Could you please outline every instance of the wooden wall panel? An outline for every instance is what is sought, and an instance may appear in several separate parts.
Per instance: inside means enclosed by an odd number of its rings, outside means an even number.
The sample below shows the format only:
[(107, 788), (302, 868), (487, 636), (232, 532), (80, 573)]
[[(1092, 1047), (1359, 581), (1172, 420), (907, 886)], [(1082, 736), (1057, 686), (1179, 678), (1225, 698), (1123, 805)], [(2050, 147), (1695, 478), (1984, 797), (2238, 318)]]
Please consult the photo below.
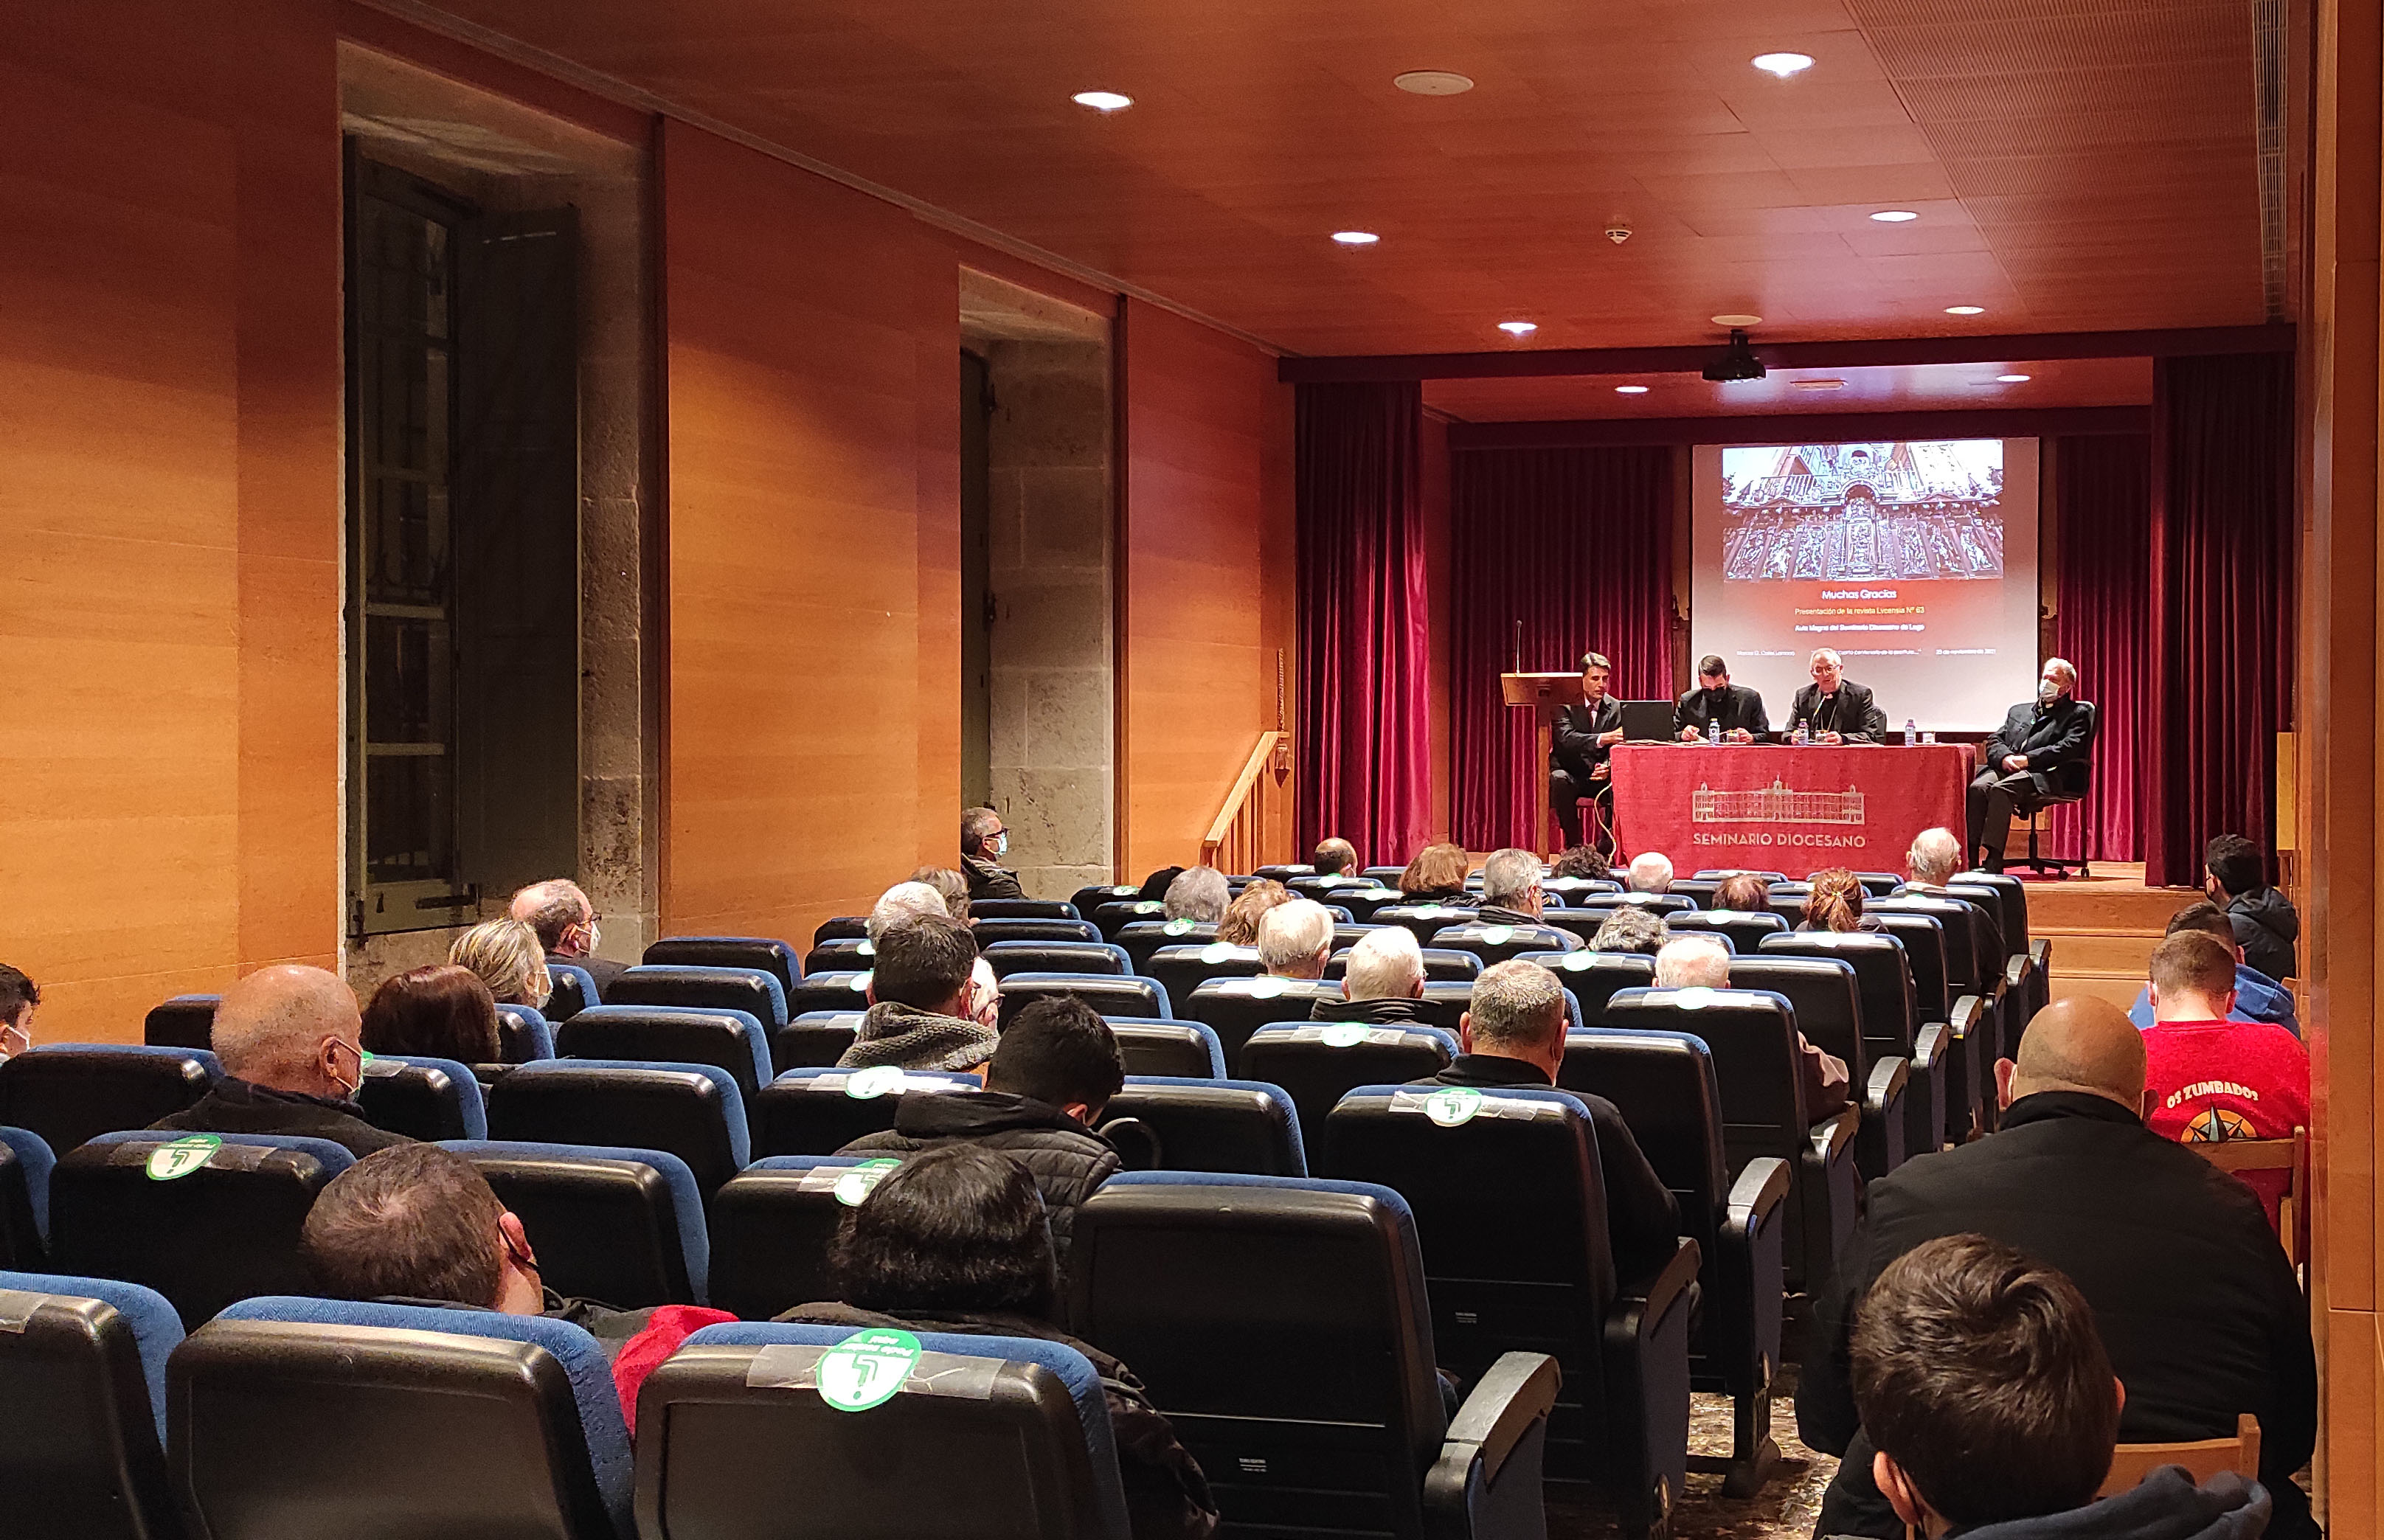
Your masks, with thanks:
[(1274, 380), (1274, 360), (1253, 347), (1164, 311), (1130, 300), (1124, 325), (1127, 515), (1120, 559), (1125, 593), (1122, 838), (1127, 881), (1159, 866), (1197, 862), (1199, 843), (1261, 731), (1276, 727), (1276, 651), (1283, 648), (1289, 679), (1294, 569), (1290, 391)]
[(950, 860), (957, 796), (957, 620), (922, 617), (957, 571), (957, 279), (937, 282), (938, 241), (900, 210), (699, 130), (666, 123), (662, 154), (669, 451), (668, 853), (662, 900), (664, 929), (781, 936), (803, 945), (820, 918), (861, 911), (928, 852)]
[(8, 476), (0, 479), (0, 688), (10, 723), (0, 738), (0, 958), (25, 967), (43, 988), (43, 1039), (137, 1040), (145, 1006), (177, 990), (218, 988), (249, 965), (281, 957), (331, 962), (337, 949), (339, 860), (339, 157), (332, 29), (318, 4), (265, 2), (203, 16), (166, 4), (61, 10), (0, 39), (0, 419), (9, 423)]

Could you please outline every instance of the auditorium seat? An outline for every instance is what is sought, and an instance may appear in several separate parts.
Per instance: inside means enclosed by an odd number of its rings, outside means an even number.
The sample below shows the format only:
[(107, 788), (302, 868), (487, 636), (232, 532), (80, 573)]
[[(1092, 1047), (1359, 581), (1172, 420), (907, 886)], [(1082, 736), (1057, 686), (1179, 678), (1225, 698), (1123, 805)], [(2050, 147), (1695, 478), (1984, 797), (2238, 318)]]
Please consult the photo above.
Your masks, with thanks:
[(863, 1199), (880, 1175), (900, 1162), (891, 1156), (864, 1158), (838, 1156), (770, 1156), (758, 1159), (719, 1190), (711, 1207), (710, 1303), (746, 1321), (765, 1321), (799, 1305), (836, 1298), (827, 1267), (827, 1252), (844, 1211)]
[(1106, 1017), (1118, 1044), (1127, 1074), (1175, 1078), (1223, 1078), (1228, 1073), (1221, 1043), (1214, 1030), (1200, 1022)]
[(855, 971), (818, 972), (808, 974), (796, 987), (787, 1002), (791, 1017), (827, 1012), (863, 1012), (870, 1006), (867, 995), (872, 975), (865, 969)]
[(863, 1070), (797, 1069), (779, 1075), (754, 1099), (752, 1119), (753, 1153), (762, 1156), (831, 1154), (857, 1137), (890, 1129), (905, 1095), (943, 1094), (976, 1089), (980, 1083), (975, 1076), (928, 1072), (906, 1072), (882, 1066)]
[(1881, 1176), (1900, 1165), (1914, 1148), (1907, 1143), (1910, 1112), (1929, 1098), (1912, 1099), (1909, 1079), (1914, 1068), (1905, 1054), (1872, 1056), (1861, 1032), (1859, 984), (1851, 963), (1837, 957), (1787, 956), (1777, 952), (1732, 959), (1728, 979), (1732, 988), (1775, 993), (1789, 1002), (1799, 1030), (1808, 1042), (1845, 1062), (1850, 1079), (1849, 1100), (1862, 1114), (1856, 1149), (1857, 1168), (1866, 1180)]
[(64, 1043), (37, 1045), (0, 1062), (0, 1124), (23, 1128), (38, 1135), (60, 1155), (102, 1133), (143, 1128), (202, 1099), (222, 1072), (213, 1053), (204, 1049), (142, 1046)]
[(1180, 1172), (1224, 1172), (1265, 1175), (1304, 1176), (1309, 1169), (1296, 1109), (1288, 1094), (1275, 1086), (1238, 1079), (1196, 1080), (1130, 1076), (1102, 1113), (1101, 1128), (1122, 1120), (1136, 1120), (1156, 1135), (1158, 1169)]
[[(761, 970), (776, 977), (783, 992), (791, 990), (804, 975), (793, 947), (785, 940), (769, 938), (716, 936), (685, 936), (661, 938), (647, 946), (640, 960), (644, 965), (741, 968)], [(608, 999), (603, 1003), (629, 1003)]]
[(1372, 888), (1372, 884), (1363, 876), (1347, 874), (1321, 875), (1310, 872), (1281, 879), (1287, 889), (1296, 895), (1322, 901), (1341, 889)]
[(1721, 879), (1718, 877), (1700, 876), (1686, 878), (1677, 878), (1669, 885), (1668, 891), (1671, 896), (1688, 900), (1699, 910), (1711, 908)]
[(1548, 1412), (1558, 1392), (1556, 1362), (1541, 1354), (1510, 1354), (1483, 1376), (1451, 1420), (1444, 1404), (1414, 1216), (1396, 1191), (1362, 1183), (1133, 1172), (1112, 1179), (1078, 1209), (1071, 1251), (1069, 1330), (1130, 1365), (1208, 1477), (1229, 1534), (1324, 1534), (1416, 1540), (1427, 1536), (1545, 1536), (1542, 1460)]
[(1529, 952), (1567, 952), (1581, 949), (1585, 944), (1570, 931), (1547, 925), (1514, 925), (1502, 923), (1484, 923), (1476, 920), (1443, 928), (1428, 938), (1433, 948), (1473, 952), (1486, 968)]
[(807, 976), (813, 978), (831, 974), (863, 971), (874, 968), (875, 943), (866, 938), (832, 939), (817, 944), (804, 956), (803, 964)]
[(1241, 1046), (1258, 1027), (1277, 1023), (1296, 1023), (1308, 1020), (1312, 1007), (1317, 1001), (1343, 1000), (1339, 982), (1298, 980), (1271, 976), (1213, 978), (1201, 983), (1185, 998), (1184, 1016), (1211, 1025), (1222, 1042), (1228, 1064), (1237, 1066)]
[(173, 997), (150, 1009), (143, 1021), (143, 1043), (149, 1046), (205, 1049), (211, 1049), (211, 1027), (221, 996), (210, 994), (186, 994)]
[(1782, 999), (1764, 992), (1698, 989), (1626, 991), (1608, 1003), (1608, 1017), (1616, 1028), (1677, 1031), (1702, 1038), (1711, 1052), (1723, 1114), (1726, 1157), (1734, 1167), (1764, 1155), (1789, 1161), (1794, 1172), (1787, 1212), (1786, 1278), (1791, 1291), (1819, 1294), (1825, 1287), (1856, 1220), (1863, 1187), (1853, 1151), (1860, 1113), (1851, 1107), (1831, 1118), (1815, 1120), (1807, 1113), (1794, 1012)]
[(1421, 1243), (1439, 1364), (1471, 1384), (1510, 1351), (1555, 1357), (1563, 1373), (1547, 1433), (1546, 1467), (1551, 1478), (1595, 1481), (1608, 1492), (1627, 1531), (1655, 1526), (1684, 1492), (1689, 1409), (1688, 1340), (1701, 1250), (1686, 1238), (1651, 1276), (1620, 1277), (1611, 1249), (1605, 1185), (1588, 1109), (1570, 1092), (1534, 1087), (1409, 1087), (1378, 1085), (1353, 1089), (1334, 1107), (1323, 1130), (1322, 1171), (1330, 1177), (1379, 1184), (1399, 1193), (1412, 1209)]
[(347, 1149), (322, 1139), (258, 1135), (174, 1135), (160, 1131), (103, 1134), (60, 1159), (51, 1180), (51, 1256), (60, 1273), (121, 1279), (152, 1287), (172, 1303), (187, 1328), (204, 1322), (234, 1301), (253, 1295), (303, 1291), (312, 1286), (298, 1248), (304, 1221), (320, 1189), (354, 1161)]
[(514, 1066), (554, 1058), (553, 1028), (540, 1011), (528, 1005), (501, 1003), (497, 1007), (501, 1062)]
[(1313, 877), (1318, 875), (1313, 863), (1277, 863), (1259, 865), (1252, 874), (1254, 877), (1286, 884), (1293, 878)]
[[(838, 1409), (812, 1380), (827, 1351), (857, 1335), (851, 1326), (745, 1323), (703, 1327), (646, 1381), (639, 1398), (638, 1507), (653, 1536), (772, 1535), (788, 1540), (904, 1540), (964, 1534), (972, 1540), (1126, 1540), (1129, 1521), (1101, 1380), (1081, 1352), (1045, 1339), (917, 1333), (919, 1357), (862, 1416)], [(929, 1373), (965, 1391), (926, 1387)]]
[(602, 1146), (667, 1151), (687, 1162), (700, 1190), (707, 1196), (749, 1161), (751, 1146), (745, 1106), (734, 1076), (714, 1065), (574, 1059), (526, 1064), (504, 1076), (488, 1096), (490, 1136), (506, 1142)]
[(1702, 1039), (1683, 1033), (1590, 1028), (1568, 1034), (1558, 1086), (1599, 1095), (1615, 1104), (1658, 1179), (1676, 1195), (1683, 1231), (1699, 1245), (1702, 1307), (1691, 1338), (1693, 1386), (1729, 1394), (1733, 1401), (1732, 1450), (1728, 1459), (1691, 1456), (1689, 1469), (1723, 1471), (1725, 1496), (1752, 1497), (1780, 1454), (1769, 1434), (1770, 1385), (1782, 1360), (1784, 1205), (1794, 1169), (1781, 1158), (1762, 1156), (1735, 1166), (1725, 1155), (1724, 1124), (1710, 1050)]
[(1327, 1116), (1343, 1095), (1361, 1085), (1405, 1082), (1431, 1076), (1447, 1068), (1459, 1051), (1456, 1037), (1442, 1028), (1342, 1023), (1308, 1023), (1260, 1027), (1243, 1046), (1236, 1072), (1246, 1079), (1280, 1087), (1293, 1098), (1306, 1145), (1314, 1149), (1321, 1141)]
[[(1473, 982), (1463, 980), (1433, 980), (1428, 978), (1424, 987), (1424, 995), (1416, 1002), (1422, 1024), (1455, 1031), (1459, 1026), (1461, 1018), (1470, 1008)], [(1580, 1025), (1577, 1018), (1572, 1025)]]
[(1544, 893), (1569, 905), (1574, 905), (1585, 900), (1619, 896), (1623, 889), (1620, 883), (1608, 879), (1546, 876), (1543, 878), (1540, 885)]
[(1096, 910), (1103, 904), (1112, 902), (1132, 901), (1137, 899), (1140, 888), (1133, 885), (1093, 885), (1079, 888), (1071, 898), (1070, 902), (1079, 917), (1088, 922), (1092, 920)]
[(971, 919), (1078, 920), (1083, 917), (1072, 902), (1032, 899), (978, 899), (970, 900), (969, 913)]
[(608, 1362), (598, 1342), (577, 1325), (539, 1316), (285, 1297), (248, 1299), (189, 1336), (168, 1362), (171, 1479), (187, 1510), (209, 1536), (481, 1535), (517, 1540), (627, 1540), (632, 1534), (630, 1447)]
[(710, 1248), (702, 1194), (686, 1161), (666, 1151), (620, 1147), (522, 1141), (450, 1140), (441, 1145), (470, 1161), (490, 1183), (501, 1202), (520, 1219), (546, 1285), (565, 1296), (596, 1299), (623, 1310), (674, 1303), (705, 1304)]
[(1075, 919), (1061, 920), (1001, 918), (972, 921), (970, 930), (981, 950), (999, 942), (1022, 941), (1065, 941), (1099, 942), (1102, 938), (1100, 929), (1087, 921)]
[(865, 1011), (856, 1010), (806, 1012), (779, 1031), (772, 1038), (772, 1065), (774, 1077), (794, 1068), (834, 1066), (856, 1039)]
[[(1426, 979), (1469, 983), (1478, 976), (1484, 965), (1483, 958), (1476, 952), (1450, 948), (1431, 947), (1422, 949)], [(1323, 975), (1324, 980), (1337, 984), (1346, 977), (1350, 949), (1345, 946), (1329, 956)]]
[(2016, 955), (2027, 953), (2031, 948), (2026, 886), (2020, 879), (2006, 873), (1990, 873), (1973, 870), (1957, 873), (1951, 880), (1951, 886), (1984, 888), (1993, 891), (1999, 900), (1999, 925), (2007, 953)]
[(1354, 923), (1365, 925), (1378, 923), (1376, 918), (1384, 908), (1403, 904), (1406, 896), (1394, 888), (1357, 887), (1341, 887), (1331, 894), (1332, 904), (1349, 913)]
[(605, 1005), (743, 1012), (766, 1035), (785, 1025), (790, 1018), (785, 988), (776, 975), (762, 969), (739, 966), (648, 964), (627, 969), (614, 980)]
[(831, 917), (815, 928), (812, 943), (814, 948), (832, 940), (846, 939), (862, 939), (867, 937), (868, 916), (861, 915)]
[(601, 1003), (601, 996), (592, 973), (576, 963), (551, 958), (546, 962), (553, 990), (542, 1012), (551, 1024), (559, 1024), (589, 1007)]
[(1949, 988), (1946, 935), (1937, 915), (1888, 907), (1887, 900), (1866, 910), (1879, 919), (1884, 933), (1894, 937), (1903, 947), (1913, 985), (1918, 1020), (1923, 1026), (1935, 1023), (1944, 1028), (1937, 1062), (1945, 1066), (1945, 1122), (1940, 1132), (1943, 1142), (1961, 1142), (1974, 1127), (1980, 1127), (1993, 1056), (1982, 1056), (1980, 1037), (1969, 1028), (1983, 1013), (1978, 1010), (1958, 1012), (1953, 1007), (1976, 996), (1964, 992), (1958, 995)]
[(749, 1098), (774, 1076), (771, 1039), (752, 1013), (738, 1009), (609, 1004), (593, 1007), (561, 1025), (556, 1034), (557, 1055), (563, 1059), (706, 1064), (724, 1070), (735, 1080), (741, 1095)]
[(1000, 982), (999, 1021), (1005, 1026), (1020, 1008), (1033, 999), (1060, 995), (1073, 996), (1083, 1000), (1106, 1018), (1112, 1015), (1144, 1018), (1174, 1019), (1169, 993), (1161, 985), (1149, 977), (1061, 974), (1016, 974)]
[(1187, 1000), (1200, 984), (1211, 979), (1257, 977), (1266, 972), (1256, 946), (1236, 946), (1212, 940), (1203, 944), (1176, 944), (1160, 947), (1152, 955), (1144, 972), (1165, 988), (1172, 1002)]
[(1750, 954), (1758, 950), (1765, 937), (1784, 933), (1789, 928), (1785, 921), (1775, 913), (1707, 910), (1668, 918), (1668, 927), (1676, 935), (1707, 934), (1723, 937), (1736, 954)]
[(56, 1161), (53, 1150), (39, 1136), (22, 1128), (0, 1127), (0, 1271), (37, 1272), (47, 1266), (47, 1241), (50, 1185)]
[(1376, 925), (1351, 920), (1336, 919), (1334, 925), (1331, 947), (1335, 951), (1343, 950), (1355, 946), (1366, 936), (1385, 927)]
[(1147, 975), (1149, 960), (1161, 948), (1178, 945), (1203, 945), (1215, 942), (1218, 927), (1214, 922), (1198, 922), (1187, 919), (1168, 920), (1153, 918), (1135, 920), (1119, 930), (1112, 942), (1126, 950), (1134, 973)]
[(1653, 986), (1655, 959), (1642, 953), (1605, 953), (1579, 950), (1563, 953), (1528, 953), (1522, 959), (1550, 969), (1571, 1000), (1576, 1025), (1608, 1025), (1604, 1013), (1607, 1004), (1619, 990)]
[(1388, 888), (1397, 888), (1406, 870), (1403, 865), (1373, 865), (1362, 868), (1360, 876), (1367, 880)]
[(1904, 1058), (1910, 1066), (1906, 1099), (1905, 1150), (1907, 1157), (1939, 1149), (1944, 1139), (1946, 1097), (1954, 1066), (1944, 1060), (1948, 1030), (1941, 1022), (1922, 1025), (1917, 1018), (1911, 975), (1900, 939), (1886, 932), (1795, 932), (1765, 939), (1760, 957), (1834, 958), (1853, 968), (1860, 1003), (1858, 1017), (1867, 1057), (1875, 1062), (1885, 1058)]
[[(1786, 873), (1779, 871), (1741, 868), (1716, 869), (1708, 868), (1695, 872), (1689, 880), (1698, 882), (1712, 882), (1718, 884), (1721, 880), (1739, 876), (1752, 876), (1764, 878), (1768, 883), (1790, 881)], [(1682, 885), (1676, 880), (1672, 886), (1677, 888)]]
[(487, 1136), (483, 1092), (469, 1065), (439, 1057), (375, 1055), (365, 1062), (356, 1099), (366, 1120), (377, 1127), (417, 1140), (477, 1139)]
[(1135, 972), (1124, 949), (1113, 944), (1093, 941), (998, 941), (983, 947), (981, 954), (998, 978), (1015, 973), (1080, 973), (1125, 976)]
[(1142, 900), (1130, 897), (1103, 902), (1085, 917), (1096, 925), (1104, 939), (1115, 941), (1125, 925), (1139, 921), (1163, 921), (1167, 918), (1162, 901), (1158, 900)]
[(1460, 925), (1477, 918), (1477, 908), (1471, 905), (1458, 906), (1436, 902), (1386, 905), (1374, 911), (1369, 922), (1375, 925), (1399, 925), (1413, 932), (1420, 945), (1429, 945), (1434, 935), (1451, 926)]
[(1893, 895), (1906, 880), (1899, 874), (1885, 872), (1857, 872), (1854, 875), (1865, 890), (1867, 899), (1882, 898)]
[(12, 1540), (177, 1540), (184, 1532), (165, 1464), (167, 1364), (184, 1332), (171, 1305), (154, 1290), (123, 1281), (0, 1270), (0, 1492), (7, 1493), (6, 1532)]

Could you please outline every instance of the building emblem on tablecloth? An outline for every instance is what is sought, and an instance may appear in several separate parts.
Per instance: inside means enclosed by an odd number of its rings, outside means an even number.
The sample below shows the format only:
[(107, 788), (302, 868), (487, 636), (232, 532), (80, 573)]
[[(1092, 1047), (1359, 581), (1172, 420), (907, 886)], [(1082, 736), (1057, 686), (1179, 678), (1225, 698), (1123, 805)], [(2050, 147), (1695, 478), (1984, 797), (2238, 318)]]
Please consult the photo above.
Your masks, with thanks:
[(1842, 791), (1813, 791), (1792, 789), (1777, 779), (1768, 788), (1736, 790), (1718, 790), (1701, 783), (1692, 796), (1691, 821), (1697, 823), (1777, 823), (1863, 825), (1865, 817), (1865, 796), (1853, 787)]

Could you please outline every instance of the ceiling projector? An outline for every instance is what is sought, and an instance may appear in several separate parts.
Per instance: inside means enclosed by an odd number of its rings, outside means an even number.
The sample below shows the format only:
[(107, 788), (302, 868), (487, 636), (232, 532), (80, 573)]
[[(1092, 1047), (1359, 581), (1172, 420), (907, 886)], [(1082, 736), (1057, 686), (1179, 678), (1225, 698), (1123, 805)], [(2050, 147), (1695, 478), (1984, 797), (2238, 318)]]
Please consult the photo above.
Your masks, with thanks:
[(1751, 348), (1745, 329), (1734, 329), (1730, 331), (1730, 341), (1719, 358), (1701, 371), (1705, 379), (1715, 382), (1729, 382), (1759, 379), (1767, 376), (1767, 368)]

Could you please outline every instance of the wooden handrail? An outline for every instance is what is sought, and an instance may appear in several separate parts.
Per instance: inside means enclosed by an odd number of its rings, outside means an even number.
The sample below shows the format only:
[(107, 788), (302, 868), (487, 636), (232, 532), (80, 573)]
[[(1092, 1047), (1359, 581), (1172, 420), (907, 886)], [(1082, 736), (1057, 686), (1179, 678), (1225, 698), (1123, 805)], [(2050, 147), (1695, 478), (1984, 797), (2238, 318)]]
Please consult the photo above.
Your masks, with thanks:
[(1268, 813), (1273, 801), (1270, 793), (1281, 789), (1288, 780), (1290, 766), (1289, 734), (1280, 729), (1261, 732), (1201, 844), (1201, 864), (1231, 871), (1248, 871), (1281, 853), (1269, 850)]

